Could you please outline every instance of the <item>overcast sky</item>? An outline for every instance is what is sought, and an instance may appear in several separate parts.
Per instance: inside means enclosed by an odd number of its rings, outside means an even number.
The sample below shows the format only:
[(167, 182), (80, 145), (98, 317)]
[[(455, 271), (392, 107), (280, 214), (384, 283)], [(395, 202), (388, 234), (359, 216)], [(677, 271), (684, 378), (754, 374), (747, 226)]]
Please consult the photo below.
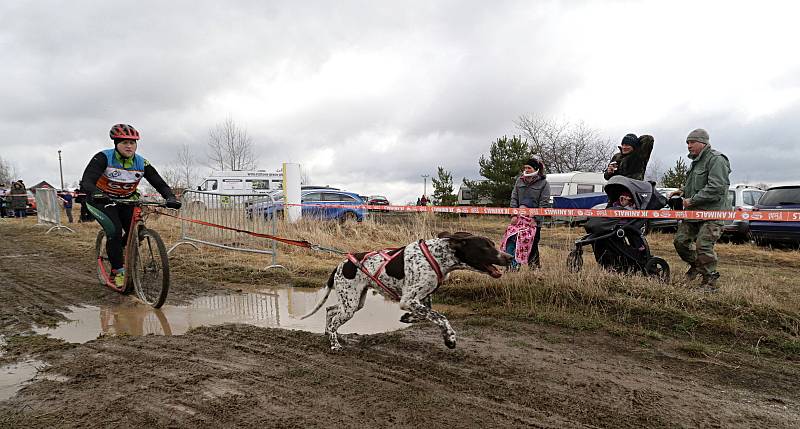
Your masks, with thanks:
[(685, 135), (697, 126), (708, 129), (713, 146), (730, 157), (734, 181), (773, 182), (798, 179), (800, 120), (799, 2), (667, 1), (269, 1), (6, 1), (0, 2), (0, 156), (11, 162), (29, 186), (43, 179), (59, 186), (58, 149), (62, 150), (65, 183), (76, 183), (94, 152), (111, 146), (107, 130), (116, 122), (130, 123), (142, 132), (138, 151), (159, 168), (173, 163), (182, 144), (190, 144), (200, 162), (205, 162), (208, 130), (228, 116), (247, 129), (257, 145), (260, 169), (276, 169), (284, 162), (299, 162), (316, 184), (330, 184), (363, 194), (384, 194), (397, 204), (414, 200), (423, 192), (422, 174), (435, 175), (437, 165), (453, 172), (455, 180), (478, 177), (478, 159), (496, 138), (517, 133), (513, 121), (523, 113), (586, 123), (616, 143), (626, 132), (654, 134), (656, 142), (653, 158), (665, 168), (686, 154)]

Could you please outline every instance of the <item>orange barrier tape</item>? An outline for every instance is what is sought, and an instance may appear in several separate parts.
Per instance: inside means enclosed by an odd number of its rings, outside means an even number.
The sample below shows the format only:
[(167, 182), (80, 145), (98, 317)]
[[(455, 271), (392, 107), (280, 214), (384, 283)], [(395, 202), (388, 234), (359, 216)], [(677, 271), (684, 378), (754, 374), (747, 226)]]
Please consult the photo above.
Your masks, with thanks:
[(681, 210), (650, 210), (582, 209), (540, 208), (525, 208), (466, 206), (402, 206), (368, 205), (359, 206), (328, 204), (287, 204), (291, 206), (297, 206), (331, 208), (364, 208), (375, 211), (406, 212), (457, 213), (487, 215), (513, 215), (522, 214), (532, 216), (559, 217), (601, 217), (624, 218), (670, 219), (705, 220), (728, 220), (749, 221), (756, 220), (782, 222), (800, 222), (800, 211), (751, 211), (703, 211)]

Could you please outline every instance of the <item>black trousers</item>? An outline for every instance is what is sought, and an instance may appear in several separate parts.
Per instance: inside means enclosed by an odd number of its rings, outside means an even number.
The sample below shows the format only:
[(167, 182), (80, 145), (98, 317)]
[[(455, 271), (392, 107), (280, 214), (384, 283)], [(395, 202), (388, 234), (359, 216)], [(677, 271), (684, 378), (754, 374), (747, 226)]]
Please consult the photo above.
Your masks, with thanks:
[(89, 211), (87, 207), (88, 203), (84, 202), (81, 205), (80, 209), (79, 222), (88, 222), (92, 221), (93, 217)]
[(538, 247), (541, 237), (541, 222), (537, 221), (537, 226), (535, 235), (532, 244), (528, 262), (529, 266), (536, 268), (540, 267), (541, 265), (540, 261), (539, 246)]
[(113, 270), (117, 270), (124, 267), (124, 255), (123, 250), (126, 243), (128, 230), (130, 227), (134, 208), (129, 205), (117, 205), (106, 207), (102, 204), (90, 203), (92, 207), (92, 213), (105, 231), (107, 239), (106, 244), (107, 254)]

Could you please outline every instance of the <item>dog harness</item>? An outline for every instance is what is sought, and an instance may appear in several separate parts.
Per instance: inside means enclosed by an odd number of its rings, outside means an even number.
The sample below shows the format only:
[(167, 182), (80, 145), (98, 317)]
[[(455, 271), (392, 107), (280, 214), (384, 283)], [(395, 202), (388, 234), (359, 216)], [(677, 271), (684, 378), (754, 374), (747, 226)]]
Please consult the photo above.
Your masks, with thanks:
[[(386, 265), (396, 257), (405, 253), (400, 251), (390, 255), (387, 253), (401, 248), (387, 248), (381, 250), (369, 252), (362, 257), (360, 261), (352, 254), (346, 254), (347, 259), (354, 264), (379, 287), (396, 301), (400, 301), (400, 296), (393, 290), (384, 285), (378, 278), (385, 268)], [(431, 253), (423, 238), (418, 243), (420, 249), (433, 270), (437, 277), (437, 288), (443, 280), (443, 275), (440, 266)], [(374, 273), (370, 273), (363, 264), (367, 259), (377, 254), (381, 256), (383, 260)]]

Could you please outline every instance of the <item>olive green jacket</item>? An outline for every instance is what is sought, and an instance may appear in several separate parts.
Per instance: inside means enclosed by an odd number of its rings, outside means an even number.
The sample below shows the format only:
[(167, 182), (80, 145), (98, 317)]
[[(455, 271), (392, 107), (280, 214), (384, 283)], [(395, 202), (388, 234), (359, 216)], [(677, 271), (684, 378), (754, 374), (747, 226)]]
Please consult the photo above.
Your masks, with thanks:
[(730, 184), (729, 176), (731, 172), (730, 164), (728, 158), (720, 152), (713, 149), (707, 145), (697, 156), (688, 155), (693, 161), (688, 171), (683, 191), (684, 198), (690, 198), (691, 202), (687, 210), (729, 210), (728, 191)]

